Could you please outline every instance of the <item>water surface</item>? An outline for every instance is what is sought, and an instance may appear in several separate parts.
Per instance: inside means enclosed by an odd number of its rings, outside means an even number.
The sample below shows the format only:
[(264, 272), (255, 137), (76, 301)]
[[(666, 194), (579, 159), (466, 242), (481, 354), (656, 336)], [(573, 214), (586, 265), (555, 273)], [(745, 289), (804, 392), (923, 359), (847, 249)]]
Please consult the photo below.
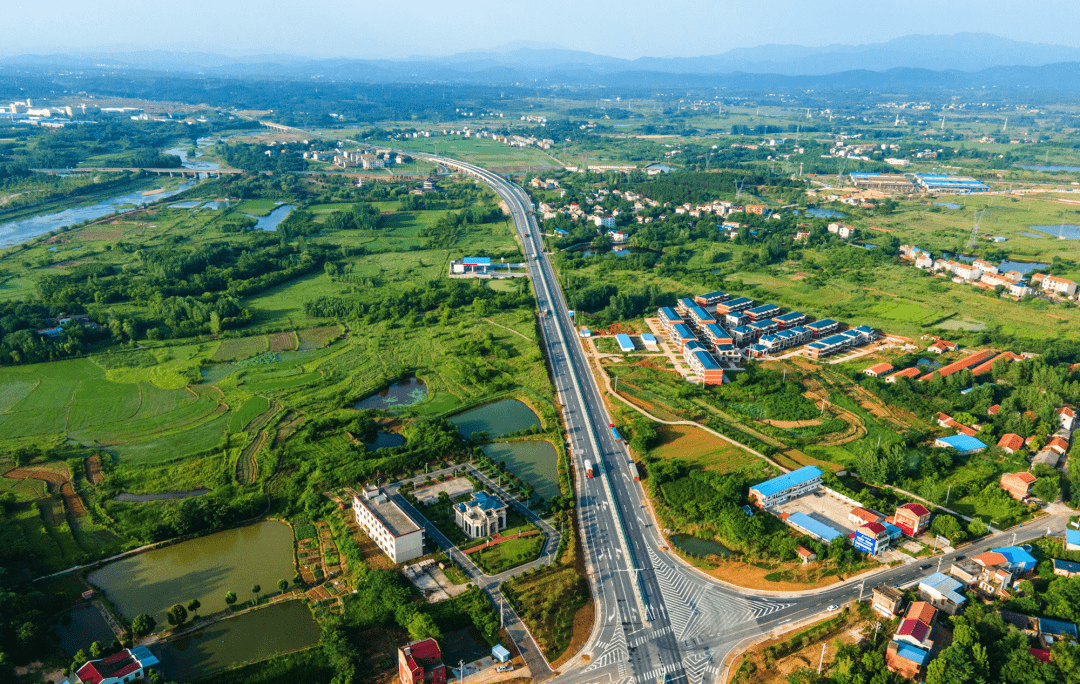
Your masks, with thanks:
[(255, 230), (268, 231), (276, 231), (279, 224), (286, 219), (292, 210), (296, 208), (295, 205), (289, 205), (285, 204), (276, 208), (266, 216), (258, 217), (247, 214), (246, 215), (257, 220)]
[(320, 634), (319, 627), (302, 601), (292, 600), (260, 608), (243, 615), (218, 622), (205, 628), (169, 641), (164, 645), (154, 645), (153, 651), (161, 661), (161, 669), (169, 681), (193, 681), (210, 673), (243, 663), (264, 660), (277, 654), (296, 650), (317, 644)]
[(934, 202), (933, 205), (935, 206), (939, 206), (951, 209), (960, 209), (962, 205), (956, 203), (946, 202)]
[(1023, 274), (1027, 274), (1031, 272), (1049, 267), (1050, 263), (1040, 262), (1021, 262), (1009, 260), (1004, 260), (999, 265), (999, 269), (1002, 273), (1010, 271), (1016, 271)]
[(103, 589), (116, 607), (129, 620), (142, 613), (150, 614), (161, 624), (167, 624), (164, 613), (173, 604), (197, 599), (203, 604), (199, 612), (205, 614), (220, 611), (228, 607), (224, 600), (227, 591), (234, 591), (242, 603), (255, 597), (250, 590), (255, 583), (261, 585), (264, 594), (277, 592), (276, 585), (279, 579), (291, 580), (294, 575), (291, 529), (283, 523), (265, 521), (134, 555), (111, 563), (90, 573), (86, 578), (90, 583)]
[(846, 213), (830, 209), (810, 208), (803, 211), (804, 215), (819, 218), (842, 218), (846, 217)]
[(414, 376), (409, 376), (354, 404), (353, 408), (358, 410), (373, 409), (389, 409), (409, 406), (423, 401), (427, 395), (426, 384), (420, 379)]
[(496, 463), (505, 462), (507, 471), (511, 472), (525, 482), (531, 482), (536, 495), (548, 499), (560, 494), (558, 479), (557, 452), (550, 442), (542, 440), (529, 440), (516, 442), (489, 444), (483, 447), (484, 453)]
[(369, 442), (363, 442), (370, 450), (378, 450), (388, 448), (403, 446), (406, 442), (406, 438), (401, 434), (384, 432), (380, 431), (376, 435), (375, 439)]
[(1059, 224), (1057, 225), (1030, 225), (1029, 228), (1045, 233), (1050, 236), (1068, 240), (1080, 239), (1080, 225), (1074, 224)]
[(108, 646), (116, 637), (96, 606), (85, 605), (66, 612), (52, 625), (52, 629), (57, 637), (59, 647), (67, 656), (72, 657), (81, 649), (89, 650), (91, 644), (96, 640)]
[(1065, 171), (1072, 172), (1080, 172), (1080, 166), (1064, 165), (1045, 165), (1023, 164), (1014, 164), (1013, 166), (1029, 170), (1049, 172)]
[(706, 556), (713, 555), (723, 557), (727, 557), (732, 555), (731, 551), (723, 545), (714, 540), (699, 538), (691, 535), (681, 534), (671, 535), (670, 539), (673, 545), (687, 553), (694, 556)]
[(505, 399), (465, 411), (450, 418), (450, 422), (455, 424), (463, 436), (467, 438), (474, 432), (486, 432), (490, 438), (497, 438), (512, 432), (528, 429), (534, 425), (541, 425), (538, 416), (524, 403), (515, 399)]

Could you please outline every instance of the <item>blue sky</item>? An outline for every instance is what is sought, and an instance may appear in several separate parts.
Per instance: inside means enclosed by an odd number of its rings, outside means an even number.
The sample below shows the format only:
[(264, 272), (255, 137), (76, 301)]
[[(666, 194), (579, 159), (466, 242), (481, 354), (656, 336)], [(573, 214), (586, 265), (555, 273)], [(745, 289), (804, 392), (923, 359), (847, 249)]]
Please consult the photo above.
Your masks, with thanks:
[(291, 0), (4, 0), (0, 3), (1, 55), (103, 50), (158, 49), (244, 54), (281, 53), (316, 57), (391, 58), (489, 49), (515, 41), (534, 41), (620, 57), (705, 55), (764, 44), (826, 45), (876, 43), (912, 33), (949, 34), (966, 31), (991, 33), (1017, 40), (1080, 47), (1080, 3), (1075, 0), (1037, 0), (1021, 3), (1002, 0), (840, 0), (812, 3), (801, 0), (545, 0), (378, 0), (322, 0), (314, 3)]

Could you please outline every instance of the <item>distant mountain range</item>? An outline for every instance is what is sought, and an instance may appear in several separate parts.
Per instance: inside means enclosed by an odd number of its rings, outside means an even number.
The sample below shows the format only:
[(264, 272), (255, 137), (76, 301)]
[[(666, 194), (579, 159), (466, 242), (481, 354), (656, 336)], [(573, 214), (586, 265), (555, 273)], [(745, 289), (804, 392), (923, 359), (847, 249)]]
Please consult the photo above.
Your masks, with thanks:
[(542, 45), (512, 44), (497, 50), (467, 52), (443, 57), (416, 57), (400, 59), (314, 59), (274, 54), (239, 57), (208, 53), (185, 53), (164, 51), (81, 53), (54, 55), (29, 55), (0, 59), (0, 67), (54, 68), (107, 68), (188, 73), (219, 77), (286, 79), (319, 79), (368, 82), (457, 82), (482, 84), (541, 83), (619, 84), (632, 80), (635, 74), (657, 84), (697, 83), (725, 81), (724, 76), (739, 75), (742, 81), (753, 75), (774, 77), (823, 76), (855, 71), (883, 73), (898, 70), (923, 70), (935, 72), (982, 72), (1003, 67), (1034, 67), (1080, 61), (1080, 48), (1019, 42), (988, 34), (962, 33), (951, 35), (910, 35), (878, 44), (813, 46), (771, 45), (736, 49), (710, 56), (679, 58), (646, 57), (630, 60)]

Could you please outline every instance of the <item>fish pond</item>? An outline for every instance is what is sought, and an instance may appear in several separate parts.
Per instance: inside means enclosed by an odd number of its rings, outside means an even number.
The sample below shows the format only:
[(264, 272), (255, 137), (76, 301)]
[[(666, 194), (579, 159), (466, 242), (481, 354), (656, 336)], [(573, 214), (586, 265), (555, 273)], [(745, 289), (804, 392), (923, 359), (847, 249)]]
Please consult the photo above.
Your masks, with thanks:
[(214, 672), (244, 663), (260, 661), (281, 653), (302, 649), (317, 644), (320, 634), (320, 628), (303, 601), (291, 600), (263, 607), (236, 617), (214, 623), (204, 628), (168, 641), (164, 646), (156, 646), (152, 649), (161, 661), (161, 669), (170, 681), (193, 681)]
[(358, 410), (373, 409), (390, 409), (406, 407), (423, 401), (427, 395), (426, 384), (420, 379), (414, 376), (410, 376), (388, 386), (379, 392), (369, 396), (354, 404), (353, 408)]
[(289, 526), (279, 522), (264, 521), (147, 551), (108, 564), (90, 573), (86, 580), (105, 591), (109, 599), (128, 620), (144, 612), (154, 617), (160, 626), (166, 624), (165, 611), (173, 604), (199, 599), (203, 615), (227, 609), (226, 592), (234, 591), (242, 603), (255, 597), (250, 590), (255, 583), (261, 586), (264, 594), (277, 592), (276, 585), (280, 579), (291, 580), (295, 573), (293, 558), (293, 535)]
[(519, 477), (524, 482), (532, 483), (536, 495), (548, 499), (560, 495), (558, 477), (558, 456), (553, 444), (543, 440), (522, 441), (488, 444), (483, 447), (484, 453), (496, 463), (505, 463), (505, 469)]
[(681, 550), (693, 556), (700, 557), (711, 556), (727, 557), (732, 555), (732, 551), (715, 540), (699, 538), (691, 535), (681, 534), (671, 535), (670, 540), (672, 544)]
[(489, 438), (498, 438), (510, 433), (528, 429), (534, 426), (540, 426), (540, 419), (525, 403), (515, 399), (505, 399), (477, 407), (458, 414), (449, 419), (459, 430), (464, 437), (469, 438), (474, 432), (486, 432)]

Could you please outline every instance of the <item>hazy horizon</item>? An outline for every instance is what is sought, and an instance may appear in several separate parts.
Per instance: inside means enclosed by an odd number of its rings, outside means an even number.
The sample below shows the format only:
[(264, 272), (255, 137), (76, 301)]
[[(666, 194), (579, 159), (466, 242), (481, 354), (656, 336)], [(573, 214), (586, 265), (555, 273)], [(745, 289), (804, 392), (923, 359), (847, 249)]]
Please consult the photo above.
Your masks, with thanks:
[(824, 9), (791, 0), (766, 0), (750, 3), (705, 5), (685, 0), (668, 2), (659, 21), (653, 3), (638, 0), (583, 3), (555, 0), (544, 5), (467, 0), (449, 5), (428, 0), (417, 0), (403, 9), (385, 4), (324, 0), (318, 13), (297, 12), (293, 3), (271, 0), (255, 5), (226, 0), (144, 5), (127, 0), (102, 0), (96, 3), (57, 0), (48, 4), (19, 3), (0, 9), (0, 20), (7, 28), (0, 56), (76, 53), (110, 54), (153, 50), (212, 53), (239, 58), (270, 54), (307, 58), (406, 59), (412, 57), (437, 57), (472, 51), (489, 51), (522, 42), (628, 59), (643, 57), (696, 57), (770, 44), (814, 47), (875, 44), (912, 34), (948, 36), (957, 33), (987, 33), (1022, 42), (1080, 48), (1080, 37), (1073, 28), (1080, 22), (1080, 3), (1046, 0), (1019, 6), (996, 0), (941, 3), (917, 0), (885, 7), (841, 0)]

